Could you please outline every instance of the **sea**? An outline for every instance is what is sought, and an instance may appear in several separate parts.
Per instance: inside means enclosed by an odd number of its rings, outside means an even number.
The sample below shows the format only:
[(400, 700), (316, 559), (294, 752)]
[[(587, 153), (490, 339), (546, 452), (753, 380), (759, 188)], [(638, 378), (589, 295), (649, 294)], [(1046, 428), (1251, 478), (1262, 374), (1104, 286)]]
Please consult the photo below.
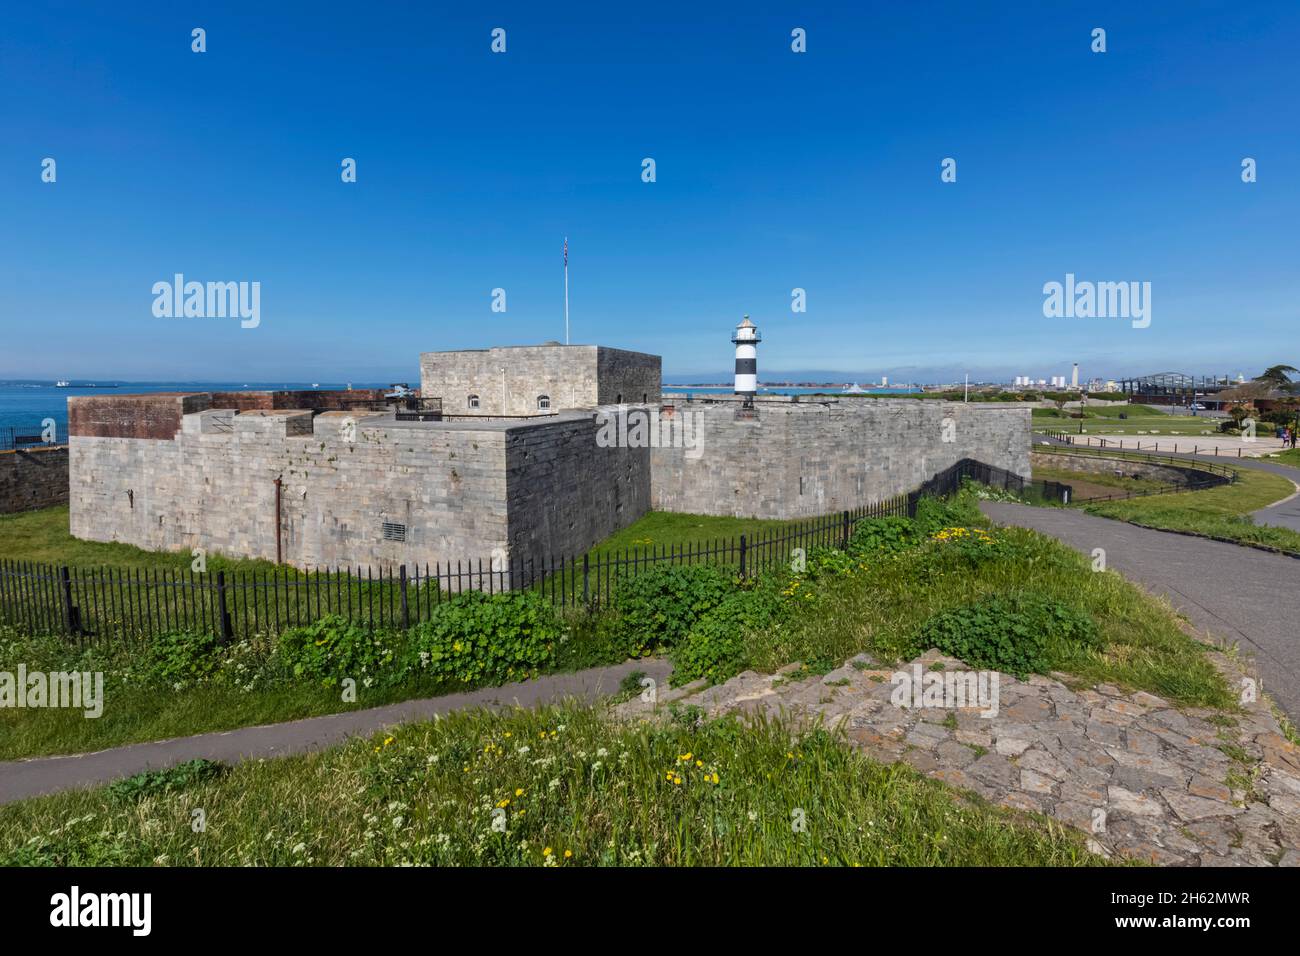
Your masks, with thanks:
[[(68, 387), (58, 387), (53, 382), (27, 381), (0, 381), (0, 447), (13, 430), (25, 434), (41, 433), (45, 419), (54, 419), (58, 441), (65, 440), (67, 433), (67, 398), (72, 396), (126, 394), (173, 391), (309, 390), (359, 388), (388, 388), (389, 382), (331, 382), (315, 383), (293, 382), (130, 382), (113, 380), (87, 381), (73, 380)], [(785, 387), (759, 388), (759, 395), (838, 394), (844, 390), (838, 386), (820, 387)], [(722, 386), (697, 387), (666, 385), (662, 388), (666, 393), (729, 394), (734, 389)], [(870, 388), (851, 394), (905, 395), (914, 393), (905, 388)]]
[(209, 391), (345, 389), (350, 385), (354, 388), (387, 388), (390, 383), (355, 382), (351, 383), (255, 382), (130, 382), (112, 380), (72, 381), (70, 387), (57, 387), (53, 382), (21, 381), (0, 381), (0, 448), (10, 436), (11, 429), (23, 434), (41, 433), (43, 420), (54, 419), (58, 441), (65, 440), (67, 433), (67, 397), (84, 395), (103, 395), (177, 391)]

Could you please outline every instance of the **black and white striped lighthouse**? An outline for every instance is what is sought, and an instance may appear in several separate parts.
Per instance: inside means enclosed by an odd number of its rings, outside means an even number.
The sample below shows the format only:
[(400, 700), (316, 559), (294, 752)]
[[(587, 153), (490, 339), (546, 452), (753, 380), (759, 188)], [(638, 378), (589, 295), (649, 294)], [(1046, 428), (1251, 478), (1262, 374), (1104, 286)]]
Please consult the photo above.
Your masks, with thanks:
[(736, 329), (731, 340), (736, 345), (735, 358), (735, 394), (744, 397), (744, 406), (752, 406), (756, 390), (757, 377), (756, 346), (762, 340), (758, 330), (746, 314)]

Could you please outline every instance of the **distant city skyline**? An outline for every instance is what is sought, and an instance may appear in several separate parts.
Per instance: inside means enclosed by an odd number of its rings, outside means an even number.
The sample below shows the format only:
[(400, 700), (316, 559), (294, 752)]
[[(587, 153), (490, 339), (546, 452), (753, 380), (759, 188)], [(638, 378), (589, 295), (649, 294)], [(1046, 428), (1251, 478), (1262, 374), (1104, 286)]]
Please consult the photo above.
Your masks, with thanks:
[[(633, 12), (580, 2), (557, 9), (508, 4), (480, 12), (324, 4), (288, 11), (251, 3), (181, 14), (161, 2), (77, 11), (32, 4), (7, 10), (0, 81), (20, 94), (1, 100), (0, 197), (7, 227), (0, 235), (0, 378), (252, 381), (412, 381), (420, 351), (564, 340), (563, 241), (568, 238), (572, 340), (661, 354), (666, 378), (729, 378), (731, 329), (748, 312), (763, 332), (759, 377), (947, 381), (1066, 375), (1077, 361), (1084, 379), (1170, 371), (1253, 376), (1272, 363), (1296, 361), (1300, 292), (1293, 228), (1300, 215), (1294, 52), (1300, 26), (1296, 4), (1208, 2), (1177, 14), (1115, 2), (973, 5), (953, 1), (816, 12), (718, 9), (671, 3)], [(257, 283), (256, 327), (233, 318), (159, 317), (154, 290), (177, 275), (203, 283)], [(1046, 286), (1140, 288), (1148, 326), (1063, 303), (1062, 317), (1047, 318)], [(191, 28), (206, 29), (206, 52), (191, 52)], [(507, 52), (491, 52), (491, 30), (507, 30)], [(806, 30), (807, 53), (790, 49), (794, 27)], [(1106, 29), (1107, 51), (1093, 53), (1091, 32)], [(55, 181), (43, 181), (45, 159), (57, 162)]]

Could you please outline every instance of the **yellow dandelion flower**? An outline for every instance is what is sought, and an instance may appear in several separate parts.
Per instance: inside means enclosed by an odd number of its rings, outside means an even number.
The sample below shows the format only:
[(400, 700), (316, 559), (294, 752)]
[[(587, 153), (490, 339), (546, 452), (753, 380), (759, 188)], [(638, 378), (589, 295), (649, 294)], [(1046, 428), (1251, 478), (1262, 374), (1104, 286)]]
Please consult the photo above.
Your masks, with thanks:
[(570, 850), (565, 849), (564, 853), (564, 857), (567, 859), (572, 858), (573, 854), (574, 853)]
[(553, 849), (549, 846), (544, 849), (543, 854), (544, 857), (548, 857), (552, 855)]

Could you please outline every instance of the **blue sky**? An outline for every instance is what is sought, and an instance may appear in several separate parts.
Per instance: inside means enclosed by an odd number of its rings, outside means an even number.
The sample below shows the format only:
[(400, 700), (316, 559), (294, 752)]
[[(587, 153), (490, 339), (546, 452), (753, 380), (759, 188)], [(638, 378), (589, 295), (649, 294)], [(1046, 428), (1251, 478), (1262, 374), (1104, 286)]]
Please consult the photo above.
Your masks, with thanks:
[[(463, 12), (423, 4), (6, 4), (0, 47), (0, 377), (336, 381), (415, 378), (417, 352), (563, 338), (562, 240), (570, 237), (572, 339), (661, 353), (666, 377), (719, 377), (731, 367), (730, 328), (747, 312), (763, 331), (759, 377), (811, 371), (937, 379), (1062, 375), (1077, 360), (1086, 375), (1168, 370), (1254, 374), (1267, 363), (1300, 363), (1300, 187), (1300, 3), (982, 3), (882, 4), (497, 4)], [(1083, 279), (1152, 283), (1152, 325), (1139, 330), (1123, 319), (1044, 319), (1042, 286), (1071, 272)], [(156, 319), (151, 287), (180, 271), (187, 279), (261, 282), (261, 326), (244, 330), (232, 319)], [(340, 182), (341, 158), (357, 159), (358, 182)], [(207, 29), (207, 53), (191, 53), (191, 28)], [(1259, 182), (1241, 183), (1240, 162), (1256, 158)], [(1092, 28), (1107, 29), (1107, 53), (1090, 52)], [(40, 182), (42, 158), (57, 159), (57, 183)], [(940, 182), (942, 158), (957, 159), (957, 183)], [(790, 312), (792, 288), (807, 289), (807, 313)], [(792, 28), (806, 28), (808, 53), (790, 51)], [(490, 52), (492, 28), (506, 29), (507, 53)], [(491, 312), (491, 289), (506, 289), (507, 312)], [(641, 182), (642, 158), (656, 159), (657, 182)]]

